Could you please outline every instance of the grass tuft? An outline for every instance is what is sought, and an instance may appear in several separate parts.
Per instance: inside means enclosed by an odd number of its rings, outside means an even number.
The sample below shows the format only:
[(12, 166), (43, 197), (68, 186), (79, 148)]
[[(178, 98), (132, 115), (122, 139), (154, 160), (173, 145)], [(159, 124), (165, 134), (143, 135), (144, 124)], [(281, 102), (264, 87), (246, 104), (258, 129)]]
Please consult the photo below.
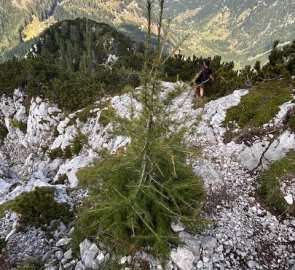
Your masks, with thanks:
[(8, 133), (8, 131), (6, 127), (4, 125), (0, 124), (0, 141), (3, 141), (6, 137)]
[(44, 268), (44, 263), (42, 261), (35, 259), (31, 259), (27, 260), (20, 265), (18, 266), (17, 270), (40, 270)]
[(229, 109), (225, 119), (225, 123), (230, 123), (228, 122), (234, 121), (242, 128), (249, 127), (251, 128), (260, 127), (264, 124), (268, 123), (279, 111), (279, 106), (288, 101), (291, 100), (291, 95), (292, 89), (286, 82), (282, 81), (277, 81), (273, 82), (266, 82), (257, 84), (251, 92), (241, 98), (241, 102), (236, 106)]
[(279, 214), (284, 214), (289, 213), (287, 214), (295, 215), (295, 204), (290, 205), (285, 201), (284, 196), (280, 189), (280, 185), (281, 181), (286, 181), (286, 179), (294, 179), (295, 175), (295, 152), (290, 152), (286, 157), (280, 160), (273, 163), (266, 172), (263, 173), (260, 178), (260, 182), (261, 186), (259, 188), (257, 192), (260, 197), (271, 209), (273, 211)]
[(23, 122), (19, 121), (15, 119), (11, 119), (10, 124), (12, 127), (17, 128), (23, 132), (24, 133), (26, 133), (27, 128), (27, 124)]

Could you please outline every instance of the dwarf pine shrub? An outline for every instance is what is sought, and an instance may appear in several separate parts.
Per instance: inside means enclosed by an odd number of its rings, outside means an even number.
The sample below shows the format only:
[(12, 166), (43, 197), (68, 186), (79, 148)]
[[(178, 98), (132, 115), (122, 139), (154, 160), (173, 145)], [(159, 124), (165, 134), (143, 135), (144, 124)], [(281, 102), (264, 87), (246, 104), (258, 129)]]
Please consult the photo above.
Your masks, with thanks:
[(60, 219), (66, 222), (71, 218), (71, 213), (67, 204), (63, 204), (59, 203), (54, 200), (54, 190), (50, 188), (44, 187), (38, 187), (33, 191), (24, 193), (19, 196), (14, 200), (10, 206), (11, 209), (21, 215), (23, 221), (29, 224), (39, 226), (46, 224), (55, 219)]
[(88, 139), (86, 135), (85, 135), (80, 131), (79, 130), (77, 134), (71, 142), (71, 153), (75, 155), (79, 154), (82, 149), (84, 145), (88, 143)]

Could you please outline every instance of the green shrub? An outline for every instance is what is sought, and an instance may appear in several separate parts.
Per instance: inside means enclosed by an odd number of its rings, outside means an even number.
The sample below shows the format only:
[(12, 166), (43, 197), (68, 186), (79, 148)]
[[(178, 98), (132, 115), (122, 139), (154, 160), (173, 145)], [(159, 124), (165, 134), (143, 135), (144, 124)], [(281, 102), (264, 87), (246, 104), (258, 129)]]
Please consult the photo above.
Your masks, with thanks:
[(49, 151), (49, 156), (51, 160), (53, 160), (57, 158), (63, 158), (64, 156), (64, 154), (61, 148), (59, 147), (54, 149), (53, 149)]
[(59, 174), (57, 181), (55, 181), (55, 184), (59, 184), (64, 185), (65, 183), (68, 179), (67, 175), (65, 174), (61, 174), (60, 176)]
[(291, 100), (291, 87), (283, 81), (275, 81), (273, 82), (266, 82), (257, 84), (249, 93), (241, 98), (241, 102), (236, 106), (229, 109), (226, 116), (225, 123), (232, 121), (236, 121), (241, 128), (248, 127), (260, 127), (264, 124), (268, 123), (279, 111), (279, 106), (288, 101)]
[(0, 124), (0, 141), (3, 141), (6, 137), (8, 133), (8, 131), (6, 127), (4, 125)]
[(291, 131), (291, 132), (295, 132), (295, 109), (291, 111), (289, 115), (288, 123), (287, 123)]
[[(185, 224), (187, 231), (198, 231), (205, 223), (200, 216), (205, 196), (201, 180), (195, 176), (191, 167), (187, 162), (187, 155), (188, 151), (182, 141), (182, 133), (169, 133), (170, 120), (160, 99), (148, 89), (142, 91), (142, 98), (151, 106), (145, 106), (142, 116), (138, 119), (118, 119), (115, 125), (116, 130), (125, 136), (130, 136), (132, 143), (123, 151), (119, 151), (114, 155), (106, 155), (103, 160), (90, 167), (80, 170), (77, 175), (82, 186), (89, 188), (90, 192), (78, 216), (74, 238), (76, 243), (88, 237), (95, 241), (104, 243), (108, 247), (113, 248), (115, 252), (128, 254), (149, 246), (158, 257), (166, 258), (168, 252), (169, 243), (177, 243), (178, 239), (171, 229), (171, 222), (178, 220)], [(152, 121), (150, 113), (151, 108), (156, 111), (158, 116), (151, 124), (150, 128), (146, 128), (147, 122)], [(154, 93), (158, 90), (154, 89)]]
[(57, 129), (57, 125), (55, 128), (54, 126), (53, 133), (53, 137), (56, 138), (59, 136), (59, 133)]
[(88, 143), (88, 140), (86, 135), (85, 135), (79, 131), (78, 133), (71, 142), (71, 150), (72, 154), (78, 155), (82, 149), (84, 145)]
[(30, 259), (32, 260), (28, 260), (24, 262), (20, 265), (18, 266), (17, 270), (40, 270), (44, 268), (44, 263), (42, 261), (38, 260)]
[[(154, 146), (154, 159), (158, 169), (154, 171), (153, 181), (145, 183), (138, 189), (142, 163), (139, 154), (141, 150), (137, 145), (130, 145), (124, 154), (110, 157), (92, 167), (81, 170), (78, 174), (79, 179), (91, 190), (90, 196), (80, 213), (76, 228), (76, 233), (80, 233), (80, 240), (86, 237), (91, 237), (110, 244), (121, 252), (129, 252), (149, 245), (154, 248), (155, 253), (167, 254), (168, 242), (177, 242), (177, 238), (173, 233), (170, 226), (171, 222), (179, 219), (187, 226), (187, 230), (193, 229), (197, 230), (203, 225), (199, 217), (204, 196), (204, 192), (201, 182), (194, 174), (190, 166), (186, 165), (185, 153), (181, 149), (170, 149), (169, 141), (162, 141)], [(173, 141), (179, 145), (179, 141)]]
[(100, 123), (104, 126), (106, 126), (114, 119), (115, 115), (116, 115), (115, 110), (114, 108), (110, 106), (110, 107), (107, 108), (102, 110), (100, 115), (99, 122)]
[(1, 238), (0, 239), (0, 254), (1, 256), (2, 251), (6, 246), (6, 244), (5, 239)]
[(284, 158), (280, 160), (273, 163), (266, 172), (262, 173), (260, 180), (261, 185), (258, 190), (258, 194), (262, 199), (271, 209), (279, 214), (284, 214), (288, 213), (295, 216), (295, 205), (288, 205), (284, 198), (284, 196), (280, 189), (280, 182), (290, 178), (294, 180), (295, 170), (295, 152), (291, 152)]
[(73, 156), (72, 148), (71, 145), (69, 145), (65, 147), (62, 158), (67, 159), (71, 159)]
[(38, 187), (33, 191), (24, 193), (17, 197), (13, 202), (11, 209), (21, 215), (23, 221), (29, 224), (40, 226), (46, 224), (55, 219), (60, 219), (67, 223), (71, 217), (71, 213), (69, 209), (68, 205), (59, 203), (54, 200), (54, 189), (49, 188), (45, 187)]
[(92, 111), (97, 108), (98, 108), (98, 106), (94, 104), (90, 105), (89, 105), (86, 107), (81, 111), (76, 114), (76, 117), (82, 122), (86, 123), (89, 118), (95, 116), (96, 114), (97, 113)]
[(6, 210), (11, 209), (13, 203), (11, 202), (13, 201), (8, 201), (4, 202), (4, 203), (0, 205), (0, 218), (3, 218), (5, 215)]
[(85, 144), (87, 144), (88, 140), (86, 135), (85, 135), (79, 131), (78, 132), (78, 133), (73, 139), (70, 143), (70, 145), (66, 146), (64, 150), (61, 149), (61, 147), (56, 148), (49, 151), (49, 156), (51, 160), (53, 160), (57, 158), (66, 159), (70, 159), (74, 156), (72, 155), (78, 155)]
[(12, 127), (20, 129), (23, 133), (26, 133), (27, 128), (27, 124), (23, 122), (13, 119), (11, 119), (10, 124)]

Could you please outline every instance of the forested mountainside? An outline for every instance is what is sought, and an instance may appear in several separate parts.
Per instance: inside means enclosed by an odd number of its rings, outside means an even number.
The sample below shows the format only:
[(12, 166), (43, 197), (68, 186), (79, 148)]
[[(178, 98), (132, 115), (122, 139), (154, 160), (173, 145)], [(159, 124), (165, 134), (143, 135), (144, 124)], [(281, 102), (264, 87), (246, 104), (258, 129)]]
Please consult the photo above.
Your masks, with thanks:
[[(295, 10), (295, 2), (288, 0), (279, 0), (259, 1), (255, 0), (247, 1), (240, 0), (236, 1), (224, 0), (225, 1), (182, 0), (178, 1), (168, 0), (165, 4), (166, 18), (172, 18), (170, 40), (175, 43), (187, 34), (187, 39), (181, 48), (184, 55), (221, 55), (227, 60), (234, 60), (239, 65), (247, 63), (253, 63), (257, 60), (265, 60), (273, 42), (278, 39), (283, 43), (292, 41), (295, 30), (294, 16)], [(144, 1), (127, 0), (117, 1), (110, 0), (106, 1), (100, 0), (51, 0), (11, 1), (1, 0), (0, 18), (0, 39), (1, 43), (0, 54), (14, 48), (18, 52), (24, 52), (24, 47), (28, 48), (30, 44), (23, 43), (19, 48), (20, 42), (29, 40), (56, 21), (84, 17), (110, 24), (130, 33), (135, 38), (143, 40), (142, 28), (145, 22), (143, 9)]]
[(274, 41), (279, 39), (282, 43), (294, 40), (295, 24), (295, 2), (288, 0), (249, 0), (245, 1), (241, 0), (235, 1), (227, 0), (217, 1), (211, 0), (207, 1), (203, 0), (179, 0), (181, 1), (168, 0), (166, 5), (169, 15), (176, 18), (172, 24), (173, 32), (190, 35), (183, 49), (189, 54), (196, 52), (203, 54), (220, 54), (227, 59), (231, 59), (240, 64), (251, 63), (257, 60), (266, 59)]
[[(12, 59), (0, 65), (0, 85), (2, 94), (11, 94), (13, 89), (20, 87), (24, 88), (29, 96), (41, 95), (50, 99), (66, 110), (71, 111), (82, 108), (100, 96), (107, 94), (122, 93), (126, 88), (139, 86), (140, 80), (140, 72), (143, 66), (144, 56), (143, 44), (132, 40), (108, 25), (85, 19), (78, 19), (59, 22), (44, 31), (31, 48), (27, 58), (23, 59)], [(246, 85), (251, 86), (257, 81), (261, 81), (276, 77), (287, 76), (294, 73), (294, 42), (281, 49), (277, 48), (279, 43), (275, 43), (269, 57), (269, 63), (262, 67), (258, 61), (254, 67), (247, 66), (239, 71), (235, 70), (235, 62), (226, 62), (219, 56), (213, 56), (211, 66), (214, 70), (215, 82), (207, 84), (207, 94), (210, 99), (222, 96)], [(162, 80), (175, 81), (179, 79), (189, 82), (203, 65), (203, 58), (195, 56), (186, 58), (181, 53), (167, 59), (159, 74)], [(152, 56), (156, 52), (151, 51)]]

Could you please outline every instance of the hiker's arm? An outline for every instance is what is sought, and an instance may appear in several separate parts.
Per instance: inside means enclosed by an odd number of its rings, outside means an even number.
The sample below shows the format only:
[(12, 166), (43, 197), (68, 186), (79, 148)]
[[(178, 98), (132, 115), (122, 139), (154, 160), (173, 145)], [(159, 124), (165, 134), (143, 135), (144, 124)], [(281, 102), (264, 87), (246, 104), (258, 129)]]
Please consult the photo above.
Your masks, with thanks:
[(194, 77), (193, 80), (194, 83), (199, 77), (200, 79), (201, 73), (201, 72), (197, 72)]

